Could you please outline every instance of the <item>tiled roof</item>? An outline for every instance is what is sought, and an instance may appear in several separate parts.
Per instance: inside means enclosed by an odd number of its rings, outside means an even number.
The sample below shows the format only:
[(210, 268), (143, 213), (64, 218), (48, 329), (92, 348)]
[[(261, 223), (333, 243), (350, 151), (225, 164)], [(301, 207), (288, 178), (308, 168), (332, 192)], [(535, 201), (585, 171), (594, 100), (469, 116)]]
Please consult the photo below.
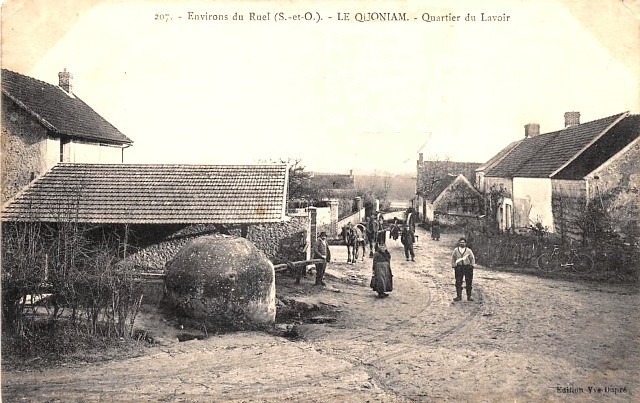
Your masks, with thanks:
[(450, 185), (455, 181), (458, 175), (447, 175), (439, 180), (434, 184), (432, 189), (429, 191), (425, 197), (428, 200), (432, 202), (436, 200), (439, 195)]
[(490, 177), (548, 177), (575, 158), (617, 122), (628, 114), (624, 113), (569, 127), (558, 131), (543, 134), (520, 141), (507, 155), (486, 171), (485, 176)]
[(640, 115), (629, 115), (617, 123), (586, 150), (552, 177), (556, 179), (582, 179), (601, 166), (608, 160), (637, 139), (640, 135)]
[(76, 96), (67, 94), (64, 90), (57, 86), (4, 69), (2, 69), (2, 93), (12, 100), (46, 127), (54, 133), (81, 139), (108, 143), (125, 144), (133, 143), (132, 141)]
[(430, 183), (432, 177), (442, 177), (446, 175), (452, 175), (456, 176), (460, 173), (472, 183), (475, 183), (475, 172), (481, 165), (481, 163), (473, 162), (459, 162), (446, 160), (436, 161), (426, 160), (418, 164), (418, 168), (419, 182), (423, 182), (425, 185)]
[(519, 140), (511, 143), (500, 151), (490, 159), (486, 162), (478, 167), (475, 171), (485, 171), (495, 165), (523, 140)]
[(58, 164), (46, 174), (35, 181), (6, 206), (2, 214), (2, 219), (12, 221), (35, 221), (54, 222), (71, 213), (77, 222), (94, 223), (170, 224), (196, 224), (200, 223), (233, 224), (278, 222), (284, 220), (288, 176), (286, 165), (151, 165), (129, 164)]

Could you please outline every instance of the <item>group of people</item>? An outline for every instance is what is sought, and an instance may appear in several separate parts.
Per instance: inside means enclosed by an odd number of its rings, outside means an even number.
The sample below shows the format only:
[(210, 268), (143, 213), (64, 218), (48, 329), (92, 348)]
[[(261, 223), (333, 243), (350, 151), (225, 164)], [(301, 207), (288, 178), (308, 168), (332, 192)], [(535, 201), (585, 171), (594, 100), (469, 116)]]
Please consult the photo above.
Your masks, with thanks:
[[(379, 298), (387, 298), (389, 292), (393, 290), (393, 276), (391, 268), (391, 255), (387, 248), (384, 236), (380, 237), (378, 233), (383, 231), (382, 223), (375, 217), (371, 217), (367, 224), (376, 223), (372, 229), (378, 228), (378, 232), (374, 232), (376, 241), (370, 244), (373, 261), (373, 271), (370, 283), (370, 287), (377, 293)], [(473, 270), (475, 265), (475, 256), (471, 248), (467, 246), (466, 238), (461, 237), (451, 255), (451, 266), (454, 270), (456, 296), (453, 300), (455, 303), (462, 300), (463, 280), (465, 283), (467, 301), (472, 301)], [(321, 232), (317, 241), (314, 246), (314, 258), (322, 261), (316, 264), (316, 278), (315, 285), (325, 286), (323, 279), (327, 264), (331, 261), (331, 252), (327, 239), (326, 232)], [(414, 233), (409, 226), (404, 226), (400, 232), (397, 218), (391, 226), (391, 236), (395, 241), (399, 237), (404, 247), (406, 261), (415, 261), (414, 245), (416, 238)], [(439, 224), (436, 229), (432, 228), (432, 240), (440, 240)], [(349, 259), (351, 259), (351, 252), (349, 252)]]

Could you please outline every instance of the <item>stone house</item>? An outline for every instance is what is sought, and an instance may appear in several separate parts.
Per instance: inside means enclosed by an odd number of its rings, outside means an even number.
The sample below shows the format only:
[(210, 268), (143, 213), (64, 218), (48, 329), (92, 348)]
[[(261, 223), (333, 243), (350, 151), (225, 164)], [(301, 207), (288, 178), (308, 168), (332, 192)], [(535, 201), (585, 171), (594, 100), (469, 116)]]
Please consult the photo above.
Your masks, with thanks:
[(422, 219), (432, 219), (433, 211), (429, 212), (430, 205), (445, 187), (441, 187), (443, 182), (454, 180), (461, 174), (474, 188), (476, 179), (475, 170), (482, 164), (474, 162), (460, 162), (445, 160), (432, 161), (424, 160), (423, 153), (420, 153), (417, 163), (416, 192), (415, 204), (414, 207)]
[(626, 112), (580, 124), (580, 112), (566, 112), (565, 117), (565, 127), (557, 131), (541, 134), (539, 125), (534, 123), (525, 125), (525, 134), (523, 139), (510, 144), (476, 170), (476, 178), (483, 193), (499, 192), (501, 196), (496, 211), (496, 220), (501, 230), (511, 230), (539, 223), (549, 231), (575, 239), (581, 239), (580, 217), (589, 202), (606, 194), (609, 205), (603, 207), (616, 210), (620, 220), (637, 222), (638, 199), (640, 155), (638, 143), (640, 135), (640, 116)]
[(59, 85), (54, 85), (20, 74), (2, 68), (2, 95), (1, 168), (2, 204), (8, 200), (32, 181), (60, 162), (120, 163), (124, 162), (124, 150), (132, 144), (131, 140), (79, 98), (72, 90), (72, 75), (65, 70), (59, 73)]
[(448, 175), (435, 183), (430, 192), (425, 195), (426, 206), (425, 211), (425, 217), (428, 221), (432, 221), (436, 215), (441, 222), (453, 224), (470, 217), (474, 218), (483, 214), (483, 197), (480, 193), (462, 173), (457, 175)]

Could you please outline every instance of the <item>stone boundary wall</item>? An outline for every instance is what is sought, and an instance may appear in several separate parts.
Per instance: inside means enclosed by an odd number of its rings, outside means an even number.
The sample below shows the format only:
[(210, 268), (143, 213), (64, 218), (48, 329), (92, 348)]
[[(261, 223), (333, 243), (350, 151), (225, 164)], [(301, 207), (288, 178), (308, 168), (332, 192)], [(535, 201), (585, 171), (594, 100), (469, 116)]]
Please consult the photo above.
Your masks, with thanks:
[(167, 262), (171, 260), (184, 245), (191, 240), (200, 236), (214, 234), (219, 232), (217, 227), (213, 225), (194, 225), (188, 226), (178, 229), (174, 226), (170, 225), (159, 225), (146, 228), (132, 228), (130, 236), (129, 254), (119, 264), (131, 265), (144, 272), (163, 272)]
[(306, 256), (303, 250), (305, 244), (309, 245), (310, 220), (308, 215), (290, 217), (290, 220), (280, 223), (252, 225), (248, 228), (247, 239), (254, 243), (258, 249), (262, 250), (274, 264), (284, 263), (288, 261), (306, 260)]
[(355, 226), (363, 221), (365, 213), (365, 209), (363, 207), (361, 210), (350, 215), (338, 221), (337, 224), (338, 231), (340, 234), (342, 227), (343, 227), (349, 223), (350, 223)]
[[(131, 265), (144, 272), (153, 272), (160, 273), (164, 271), (166, 263), (171, 260), (184, 245), (191, 240), (201, 236), (219, 233), (219, 228), (214, 225), (192, 225), (177, 229), (173, 226), (153, 226), (153, 231), (132, 230), (130, 253), (120, 264)], [(310, 229), (310, 222), (309, 214), (297, 215), (284, 222), (252, 225), (246, 227), (246, 238), (255, 244), (257, 248), (264, 252), (274, 264), (282, 263), (287, 261), (306, 260), (308, 252), (304, 251), (304, 245), (310, 245), (309, 233)], [(229, 234), (240, 237), (243, 231), (242, 226), (233, 226), (226, 229)]]

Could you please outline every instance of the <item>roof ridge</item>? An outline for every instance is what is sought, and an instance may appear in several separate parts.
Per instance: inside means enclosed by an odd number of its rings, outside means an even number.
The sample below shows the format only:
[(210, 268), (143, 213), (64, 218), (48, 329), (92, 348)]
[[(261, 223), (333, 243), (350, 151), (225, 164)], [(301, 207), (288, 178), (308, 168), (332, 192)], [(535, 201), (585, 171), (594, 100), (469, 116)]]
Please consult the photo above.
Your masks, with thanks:
[(76, 94), (71, 94), (67, 92), (60, 86), (20, 73), (7, 69), (2, 69), (2, 94), (17, 104), (19, 108), (36, 119), (48, 129), (58, 135), (63, 135), (96, 143), (106, 143), (120, 145), (129, 145), (134, 142), (91, 106), (86, 103)]
[(586, 125), (594, 124), (605, 120), (614, 118), (614, 117), (618, 118), (622, 115), (629, 114), (629, 110), (624, 112), (618, 113), (613, 115), (597, 119), (592, 120), (587, 122), (584, 122), (574, 125), (567, 126), (561, 129), (550, 132), (547, 132), (534, 137), (536, 138), (544, 135), (561, 133), (573, 129)]
[(578, 151), (572, 156), (563, 164), (552, 172), (548, 177), (553, 177), (564, 168), (567, 166), (580, 155), (586, 151), (590, 147), (599, 139), (621, 121), (627, 117), (629, 112), (628, 111), (617, 115), (614, 115), (603, 119), (612, 119), (613, 121), (609, 123), (607, 127), (603, 129), (594, 137)]
[(89, 163), (67, 162), (60, 162), (55, 165), (58, 166), (80, 166), (85, 167), (89, 166), (94, 167), (106, 167), (115, 166), (119, 167), (138, 166), (147, 166), (151, 167), (166, 166), (201, 167), (280, 167), (284, 168), (288, 165), (277, 163), (271, 164), (249, 164), (251, 163), (243, 164), (196, 164), (174, 163)]
[(9, 72), (23, 77), (28, 79), (42, 83), (52, 87), (59, 88), (61, 88), (58, 86), (50, 83), (39, 79), (34, 77), (29, 76), (15, 71), (4, 68), (1, 68), (2, 72)]
[(538, 157), (540, 151), (554, 140), (558, 136), (559, 132), (551, 132), (538, 135), (531, 138), (525, 139), (520, 143), (515, 146), (514, 149), (523, 144), (526, 140), (533, 141), (537, 141), (543, 143), (540, 144), (535, 152), (530, 153), (527, 158), (523, 158), (520, 162), (512, 171), (515, 172), (519, 171), (522, 167), (529, 163), (534, 158)]

